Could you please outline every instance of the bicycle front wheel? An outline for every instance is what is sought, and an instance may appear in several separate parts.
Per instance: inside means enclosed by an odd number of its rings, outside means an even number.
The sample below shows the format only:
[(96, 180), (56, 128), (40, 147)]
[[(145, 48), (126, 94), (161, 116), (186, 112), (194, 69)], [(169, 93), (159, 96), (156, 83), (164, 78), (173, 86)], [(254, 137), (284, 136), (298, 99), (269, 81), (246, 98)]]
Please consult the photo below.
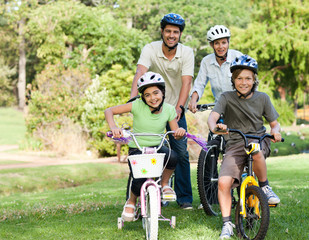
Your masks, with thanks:
[(245, 218), (240, 213), (241, 209), (239, 200), (236, 209), (235, 217), (236, 227), (240, 238), (249, 239), (253, 239), (257, 240), (264, 239), (268, 230), (270, 213), (269, 212), (269, 208), (267, 199), (263, 191), (259, 187), (255, 186), (250, 186), (246, 189), (245, 200), (245, 207), (247, 215)]
[(219, 165), (218, 160), (218, 153), (217, 146), (213, 146), (209, 147), (208, 151), (201, 150), (198, 161), (197, 173), (198, 193), (199, 191), (200, 200), (204, 210), (207, 215), (216, 216), (220, 214), (220, 208), (218, 200), (218, 176), (220, 163)]
[(146, 218), (142, 218), (145, 224), (146, 230), (146, 239), (149, 240), (157, 240), (158, 236), (158, 201), (156, 189), (154, 186), (150, 186), (147, 188), (146, 201)]

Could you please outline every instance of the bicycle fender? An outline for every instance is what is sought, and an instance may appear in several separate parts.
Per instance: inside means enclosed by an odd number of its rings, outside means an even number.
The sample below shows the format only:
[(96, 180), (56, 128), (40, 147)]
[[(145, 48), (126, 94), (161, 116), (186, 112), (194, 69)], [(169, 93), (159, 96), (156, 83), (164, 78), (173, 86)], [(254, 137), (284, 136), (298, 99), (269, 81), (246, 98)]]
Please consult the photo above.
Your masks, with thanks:
[(251, 185), (259, 186), (256, 180), (253, 176), (248, 176), (248, 178), (247, 176), (243, 182), (242, 181), (240, 192), (240, 200), (241, 210), (240, 214), (244, 216), (242, 217), (246, 217), (246, 211), (244, 206), (245, 200), (245, 193), (246, 187)]

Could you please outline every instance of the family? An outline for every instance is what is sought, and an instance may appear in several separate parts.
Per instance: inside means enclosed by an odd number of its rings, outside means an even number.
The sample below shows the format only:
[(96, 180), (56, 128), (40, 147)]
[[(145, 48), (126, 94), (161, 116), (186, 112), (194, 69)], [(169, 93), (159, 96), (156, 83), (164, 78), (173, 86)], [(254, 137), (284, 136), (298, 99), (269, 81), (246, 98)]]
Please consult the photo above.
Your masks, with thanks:
[[(261, 135), (266, 132), (263, 117), (267, 120), (270, 126), (270, 134), (274, 136), (273, 142), (281, 142), (280, 126), (277, 120), (279, 116), (271, 102), (268, 95), (258, 90), (258, 64), (255, 59), (238, 51), (229, 48), (231, 34), (229, 29), (222, 25), (216, 25), (210, 28), (207, 34), (207, 39), (214, 52), (204, 57), (201, 62), (199, 71), (192, 88), (194, 73), (194, 54), (191, 48), (180, 43), (181, 37), (185, 27), (185, 20), (178, 14), (170, 13), (161, 18), (161, 40), (152, 42), (144, 46), (137, 64), (136, 72), (132, 83), (131, 98), (140, 94), (141, 98), (129, 103), (112, 107), (105, 110), (105, 116), (114, 137), (122, 137), (122, 131), (116, 124), (112, 116), (130, 111), (133, 115), (133, 132), (163, 133), (172, 130), (176, 132), (170, 138), (171, 152), (169, 161), (162, 175), (162, 198), (177, 200), (179, 207), (185, 210), (193, 209), (192, 204), (193, 200), (191, 182), (189, 156), (187, 149), (187, 139), (182, 137), (187, 133), (186, 117), (181, 107), (186, 105), (193, 114), (197, 111), (197, 103), (202, 96), (208, 81), (216, 104), (209, 117), (208, 122), (210, 134), (220, 134), (228, 128), (238, 129), (245, 133)], [(233, 234), (234, 225), (231, 218), (231, 189), (239, 186), (246, 156), (243, 141), (230, 134), (226, 144), (225, 154), (219, 175), (218, 188), (218, 198), (221, 210), (223, 223), (220, 239), (230, 238)], [(258, 177), (259, 185), (266, 195), (270, 204), (277, 204), (281, 201), (269, 185), (265, 158), (270, 155), (270, 141), (264, 140), (263, 150), (253, 155), (254, 165), (254, 171)], [(130, 196), (125, 205), (121, 217), (126, 221), (133, 221), (135, 205), (143, 179), (133, 179)], [(141, 144), (145, 147), (151, 147), (160, 144), (152, 140), (144, 139)], [(134, 143), (129, 143), (129, 155), (140, 154)], [(168, 181), (173, 172), (175, 176), (174, 190), (168, 185)], [(224, 117), (224, 123), (216, 123), (222, 113)], [(170, 150), (164, 147), (159, 151), (166, 153)]]

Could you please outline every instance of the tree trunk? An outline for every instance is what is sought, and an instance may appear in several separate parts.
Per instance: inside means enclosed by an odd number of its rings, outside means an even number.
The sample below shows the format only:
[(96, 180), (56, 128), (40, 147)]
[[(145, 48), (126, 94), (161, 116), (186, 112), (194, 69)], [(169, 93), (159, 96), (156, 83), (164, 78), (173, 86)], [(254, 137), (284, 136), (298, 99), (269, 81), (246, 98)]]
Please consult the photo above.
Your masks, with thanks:
[(18, 106), (20, 110), (23, 110), (25, 106), (25, 98), (26, 78), (26, 60), (25, 45), (24, 30), (25, 20), (23, 17), (19, 22), (19, 27), (18, 25), (19, 33), (19, 37), (20, 41), (19, 46), (19, 63), (18, 82)]
[(279, 85), (278, 90), (279, 94), (281, 99), (281, 101), (285, 102), (286, 100), (286, 93), (285, 88), (284, 88), (280, 86)]
[(298, 102), (297, 104), (298, 100), (297, 102), (297, 97), (295, 97), (293, 102), (294, 104), (294, 113), (295, 119), (293, 123), (292, 122), (292, 126), (296, 126), (297, 124), (297, 114)]

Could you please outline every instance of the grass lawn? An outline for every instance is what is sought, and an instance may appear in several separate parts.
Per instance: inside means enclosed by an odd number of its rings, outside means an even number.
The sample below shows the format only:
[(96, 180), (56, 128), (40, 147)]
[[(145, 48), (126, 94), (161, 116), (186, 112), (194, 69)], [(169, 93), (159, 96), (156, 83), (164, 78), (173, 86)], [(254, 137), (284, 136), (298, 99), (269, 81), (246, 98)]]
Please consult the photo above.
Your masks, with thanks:
[(18, 111), (14, 108), (0, 108), (0, 133), (1, 131), (0, 138), (0, 144), (19, 144), (24, 138), (26, 130), (26, 129), (22, 111)]
[[(4, 183), (12, 187), (12, 193), (8, 190), (0, 195), (0, 239), (115, 239), (119, 240), (144, 239), (145, 233), (140, 220), (130, 223), (126, 223), (122, 230), (117, 230), (117, 219), (121, 214), (125, 199), (126, 178), (125, 165), (87, 164), (68, 166), (54, 166), (41, 168), (0, 170), (0, 183), (2, 187)], [(285, 157), (268, 158), (268, 170), (271, 186), (281, 199), (280, 206), (271, 209), (270, 225), (266, 239), (309, 239), (309, 216), (308, 193), (309, 171), (309, 155), (302, 154)], [(163, 208), (163, 215), (167, 217), (176, 216), (176, 228), (172, 229), (167, 222), (159, 222), (159, 239), (183, 239), (217, 239), (221, 230), (221, 217), (207, 217), (202, 210), (196, 210), (199, 203), (196, 182), (196, 167), (192, 164), (192, 180), (194, 196), (194, 210), (183, 211), (173, 202), (167, 207)], [(24, 187), (14, 188), (14, 182), (18, 181), (19, 187), (24, 178), (28, 179)], [(55, 184), (59, 182), (79, 182), (75, 185)], [(40, 184), (40, 188), (34, 187)]]

